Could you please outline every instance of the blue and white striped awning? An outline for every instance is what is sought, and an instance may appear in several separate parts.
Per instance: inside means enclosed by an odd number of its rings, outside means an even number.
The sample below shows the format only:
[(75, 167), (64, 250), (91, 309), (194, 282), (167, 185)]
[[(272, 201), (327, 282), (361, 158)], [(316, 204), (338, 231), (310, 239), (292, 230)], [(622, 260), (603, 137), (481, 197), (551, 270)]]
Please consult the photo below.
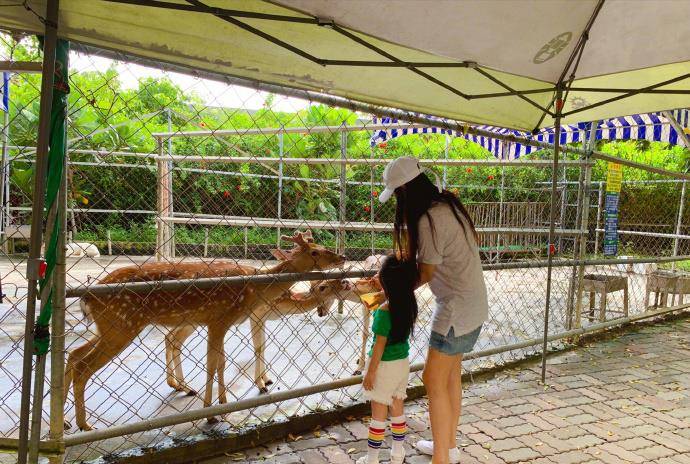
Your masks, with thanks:
[[(620, 117), (601, 121), (596, 129), (595, 140), (646, 140), (684, 146), (684, 140), (661, 112)], [(492, 138), (472, 135), (439, 127), (419, 127), (387, 118), (373, 118), (374, 124), (391, 125), (389, 129), (374, 131), (370, 140), (372, 147), (389, 140), (406, 135), (417, 134), (445, 134), (455, 137), (461, 137), (478, 144), (489, 151), (498, 159), (514, 160), (540, 149), (536, 147), (515, 143), (508, 143)], [(554, 144), (554, 128), (541, 129), (536, 135), (510, 129), (483, 125), (475, 127), (501, 135), (511, 135)], [(592, 123), (579, 123), (561, 127), (560, 144), (573, 143), (583, 141)], [(690, 133), (690, 109), (678, 109), (669, 111), (686, 133)]]

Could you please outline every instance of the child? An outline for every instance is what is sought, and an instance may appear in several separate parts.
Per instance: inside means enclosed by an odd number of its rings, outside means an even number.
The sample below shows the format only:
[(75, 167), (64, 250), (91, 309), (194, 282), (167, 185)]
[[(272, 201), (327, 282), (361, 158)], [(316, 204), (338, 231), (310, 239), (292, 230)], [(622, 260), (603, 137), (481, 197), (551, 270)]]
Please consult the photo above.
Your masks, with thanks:
[(409, 337), (413, 330), (418, 311), (417, 304), (414, 293), (414, 286), (417, 280), (417, 270), (413, 263), (398, 260), (395, 256), (388, 256), (383, 262), (379, 275), (379, 280), (387, 298), (387, 303), (382, 304), (373, 314), (372, 331), (374, 335), (366, 371), (363, 381), (364, 396), (371, 401), (372, 417), (369, 428), (368, 447), (367, 456), (360, 458), (356, 464), (379, 464), (379, 451), (383, 441), (387, 417), (390, 409), (392, 439), (390, 464), (402, 464), (405, 456), (404, 441), (406, 430), (406, 422), (403, 409), (409, 374)]

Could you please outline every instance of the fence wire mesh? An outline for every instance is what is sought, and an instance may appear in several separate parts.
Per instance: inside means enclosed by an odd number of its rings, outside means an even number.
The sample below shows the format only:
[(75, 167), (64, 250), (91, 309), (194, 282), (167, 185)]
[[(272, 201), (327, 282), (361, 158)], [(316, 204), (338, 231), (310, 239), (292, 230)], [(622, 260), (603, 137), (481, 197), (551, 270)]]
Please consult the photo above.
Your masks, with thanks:
[[(480, 232), (480, 245), (491, 312), (475, 350), (505, 347), (542, 336), (547, 268), (533, 266), (547, 257), (551, 175), (558, 176), (555, 252), (558, 260), (603, 256), (607, 164), (594, 162), (588, 184), (585, 165), (570, 164), (557, 170), (528, 164), (493, 166), (458, 161), (492, 159), (488, 151), (463, 139), (437, 134), (415, 134), (372, 144), (372, 116), (77, 52), (70, 56), (67, 285), (74, 288), (101, 282), (188, 279), (269, 272), (305, 272), (321, 268), (376, 269), (375, 261), (366, 258), (390, 251), (394, 204), (378, 202), (385, 161), (407, 154), (428, 161), (445, 186), (463, 199)], [(75, 388), (84, 388), (85, 417), (78, 420), (72, 388), (64, 412), (73, 429), (88, 424), (102, 429), (203, 407), (210, 362), (218, 373), (211, 402), (244, 400), (266, 391), (283, 391), (348, 377), (361, 370), (370, 319), (358, 296), (370, 290), (368, 281), (351, 278), (343, 281), (226, 285), (204, 288), (192, 285), (181, 291), (120, 292), (67, 300), (66, 356), (72, 361)], [(0, 312), (0, 437), (17, 437), (26, 285), (26, 265), (39, 104), (40, 74), (12, 73), (8, 109), (4, 114), (1, 284), (4, 297)], [(642, 311), (671, 297), (676, 302), (690, 292), (687, 262), (663, 264), (585, 266), (581, 305), (577, 265), (554, 267), (550, 333)], [(690, 255), (690, 223), (684, 182), (625, 167), (619, 214), (620, 255), (649, 258)], [(360, 399), (359, 385), (235, 412), (219, 424), (189, 423), (68, 448), (68, 462), (216, 430), (236, 430), (350, 404)], [(688, 168), (688, 151), (675, 147), (627, 142), (599, 145), (601, 150), (676, 170)], [(434, 301), (427, 287), (419, 289), (420, 316), (412, 343), (411, 362), (424, 361)], [(40, 55), (35, 40), (2, 34), (0, 47), (7, 60), (37, 60)], [(476, 370), (518, 359), (541, 350), (535, 345), (466, 362), (465, 369)], [(280, 245), (289, 251), (293, 245), (280, 237), (311, 229), (313, 240), (277, 262), (273, 253)], [(529, 156), (529, 160), (551, 160), (551, 152), (541, 151)], [(412, 375), (411, 384), (420, 384), (419, 374)], [(48, 400), (44, 416), (47, 433)]]

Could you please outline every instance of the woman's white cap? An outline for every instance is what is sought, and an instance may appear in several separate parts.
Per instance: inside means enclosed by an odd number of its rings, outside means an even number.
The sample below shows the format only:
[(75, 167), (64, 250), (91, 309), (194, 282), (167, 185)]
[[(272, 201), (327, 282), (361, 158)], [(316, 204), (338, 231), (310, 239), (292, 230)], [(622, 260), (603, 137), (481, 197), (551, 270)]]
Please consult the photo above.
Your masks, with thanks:
[[(414, 179), (418, 176), (426, 171), (425, 169), (420, 166), (417, 158), (411, 157), (400, 157), (390, 162), (383, 171), (383, 179), (385, 187), (379, 198), (380, 202), (383, 203), (390, 199), (396, 189)], [(437, 188), (441, 191), (440, 181), (434, 172), (436, 180)]]

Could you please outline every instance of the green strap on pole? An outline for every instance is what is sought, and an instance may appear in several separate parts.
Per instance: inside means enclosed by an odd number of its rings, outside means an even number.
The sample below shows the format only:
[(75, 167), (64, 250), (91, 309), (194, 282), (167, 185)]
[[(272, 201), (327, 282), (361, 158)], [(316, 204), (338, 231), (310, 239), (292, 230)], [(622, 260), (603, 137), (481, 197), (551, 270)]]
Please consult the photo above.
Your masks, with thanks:
[(34, 334), (34, 349), (36, 355), (44, 355), (48, 352), (50, 339), (49, 326), (52, 314), (52, 276), (56, 267), (58, 240), (59, 234), (65, 232), (61, 230), (61, 223), (57, 220), (58, 197), (63, 171), (67, 140), (66, 127), (67, 97), (69, 92), (68, 75), (68, 61), (70, 42), (63, 40), (58, 40), (57, 44), (49, 142), (49, 152), (46, 182), (46, 200), (45, 205), (48, 218), (53, 211), (53, 220), (49, 220), (47, 226), (52, 230), (46, 230), (47, 241), (45, 255), (45, 272), (39, 281), (39, 290), (41, 294), (41, 309), (35, 325)]

